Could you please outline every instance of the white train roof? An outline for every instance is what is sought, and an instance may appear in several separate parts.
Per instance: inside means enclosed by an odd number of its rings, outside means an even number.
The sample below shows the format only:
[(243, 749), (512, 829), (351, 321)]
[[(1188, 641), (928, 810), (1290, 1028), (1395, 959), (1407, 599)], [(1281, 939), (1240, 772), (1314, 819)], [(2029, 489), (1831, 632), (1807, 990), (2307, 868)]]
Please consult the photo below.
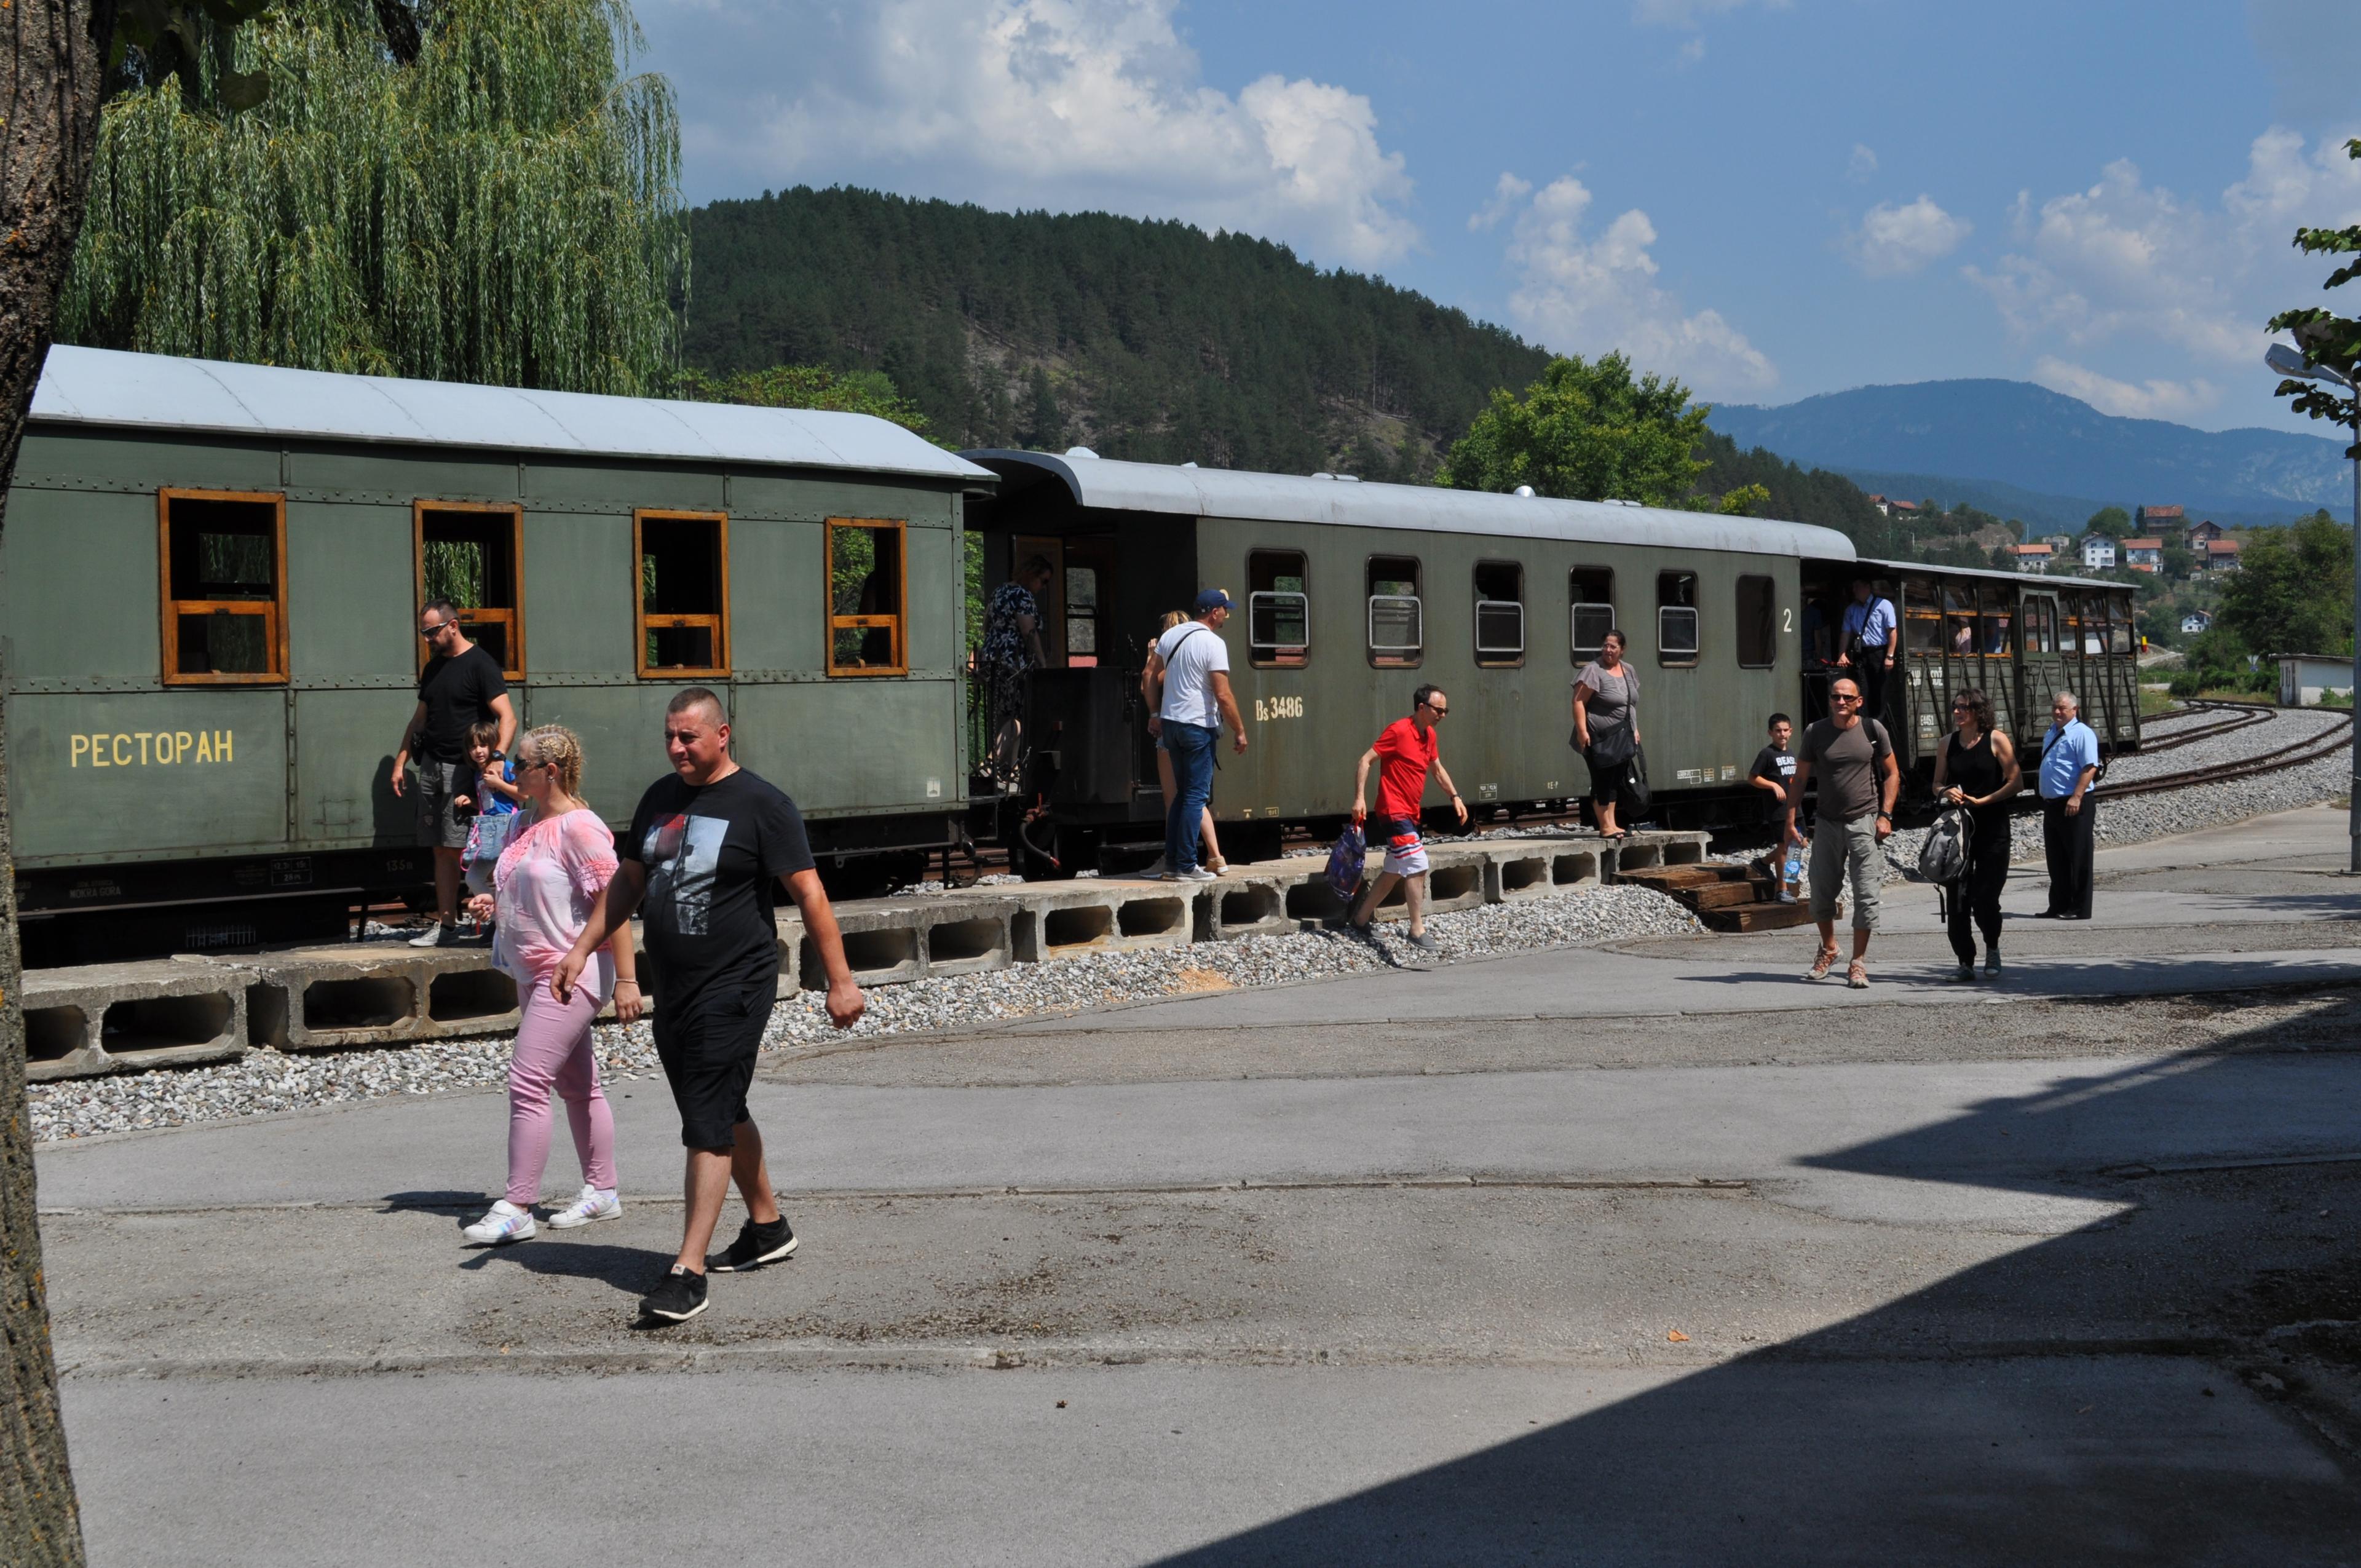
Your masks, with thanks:
[(1856, 559), (1853, 545), (1843, 533), (1817, 526), (1608, 502), (1579, 501), (1332, 478), (1161, 465), (989, 448), (962, 454), (1011, 479), (1028, 469), (1063, 482), (1079, 506), (1206, 517), (1529, 537), (1793, 556), (1849, 562)]
[(2065, 587), (2104, 589), (2125, 593), (2136, 591), (2133, 584), (2044, 573), (2029, 574), (1987, 568), (1971, 568), (1878, 559), (1861, 558), (1861, 565), (1876, 567), (1895, 576), (1957, 577), (1961, 576), (2015, 583), (2027, 587)]
[(175, 430), (249, 437), (299, 437), (595, 456), (750, 464), (915, 476), (990, 487), (995, 476), (890, 422), (862, 414), (611, 396), (352, 375), (60, 345), (47, 356), (29, 415), (35, 423)]

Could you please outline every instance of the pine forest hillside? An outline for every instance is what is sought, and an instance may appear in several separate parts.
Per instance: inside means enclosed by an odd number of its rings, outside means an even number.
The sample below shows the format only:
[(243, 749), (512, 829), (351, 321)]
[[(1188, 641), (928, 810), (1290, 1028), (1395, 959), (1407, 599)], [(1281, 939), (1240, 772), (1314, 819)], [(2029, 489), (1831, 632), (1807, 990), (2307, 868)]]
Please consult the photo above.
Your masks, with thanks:
[(1338, 469), (1375, 479), (1422, 480), (1496, 388), (1531, 383), (1550, 356), (1508, 332), (1373, 278), (1313, 269), (1283, 247), (1241, 235), (1211, 236), (1183, 222), (1145, 222), (1103, 214), (1008, 214), (847, 189), (796, 189), (753, 200), (719, 202), (692, 213), (694, 280), (685, 348), (691, 364), (718, 374), (791, 363), (884, 372), (945, 441), (960, 446), (1086, 444), (1106, 456), (1290, 472)]

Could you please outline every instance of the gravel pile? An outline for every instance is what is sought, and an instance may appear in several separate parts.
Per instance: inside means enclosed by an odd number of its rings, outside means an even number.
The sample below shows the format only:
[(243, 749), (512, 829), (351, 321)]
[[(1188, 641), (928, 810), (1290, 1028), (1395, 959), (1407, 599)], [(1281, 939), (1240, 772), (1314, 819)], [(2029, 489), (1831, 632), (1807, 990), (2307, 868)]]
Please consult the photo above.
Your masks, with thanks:
[[(1503, 953), (1700, 931), (1696, 916), (1653, 889), (1621, 885), (1585, 888), (1522, 904), (1484, 906), (1430, 918), (1428, 928), (1444, 950), (1432, 959), (1383, 928), (1374, 943), (1334, 930), (1107, 955), (872, 989), (867, 1014), (852, 1035), (865, 1036), (968, 1026), (979, 1020), (1049, 1015), (1184, 994), (1255, 987)], [(238, 1062), (28, 1086), (35, 1137), (47, 1141), (403, 1095), (433, 1094), (504, 1082), (510, 1040), (496, 1037), (297, 1056), (258, 1050)], [(610, 1083), (661, 1076), (648, 1025), (602, 1025), (594, 1032), (603, 1076)], [(790, 1053), (848, 1037), (829, 1025), (819, 992), (781, 1003), (770, 1025), (769, 1045)]]

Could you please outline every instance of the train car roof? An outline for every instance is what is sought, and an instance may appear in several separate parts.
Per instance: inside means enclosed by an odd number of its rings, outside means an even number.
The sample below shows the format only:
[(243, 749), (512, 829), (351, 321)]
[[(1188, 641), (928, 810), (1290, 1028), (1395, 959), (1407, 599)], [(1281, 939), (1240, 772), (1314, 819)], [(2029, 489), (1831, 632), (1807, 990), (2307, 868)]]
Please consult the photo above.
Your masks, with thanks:
[(1003, 498), (1050, 480), (1062, 482), (1077, 505), (1089, 508), (1207, 517), (1629, 543), (1851, 561), (1855, 551), (1844, 534), (1817, 526), (1605, 502), (1577, 501), (1353, 480), (1132, 462), (1006, 449), (982, 449), (962, 454), (1004, 477)]
[(850, 412), (778, 409), (403, 379), (60, 345), (49, 349), (29, 414), (35, 423), (177, 430), (249, 437), (299, 437), (582, 455), (850, 470), (957, 480), (973, 488), (996, 485), (996, 476), (885, 420)]
[(2128, 593), (2135, 591), (2135, 584), (2048, 574), (2029, 574), (1984, 568), (1958, 567), (1920, 562), (1902, 562), (1862, 558), (1859, 564), (1880, 568), (1897, 575), (1965, 576), (2017, 583), (2029, 587), (2058, 586), (2105, 589)]

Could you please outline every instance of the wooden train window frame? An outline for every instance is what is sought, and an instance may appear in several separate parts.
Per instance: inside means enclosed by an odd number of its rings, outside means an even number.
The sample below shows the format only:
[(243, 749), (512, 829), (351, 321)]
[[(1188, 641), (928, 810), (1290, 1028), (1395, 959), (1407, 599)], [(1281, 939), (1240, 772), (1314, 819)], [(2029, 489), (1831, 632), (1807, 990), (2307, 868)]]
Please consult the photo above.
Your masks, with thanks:
[[(1367, 655), (1373, 668), (1414, 668), (1422, 664), (1423, 648), (1422, 579), (1421, 560), (1412, 556), (1372, 555), (1367, 559), (1365, 573)], [(1398, 637), (1406, 630), (1409, 641), (1380, 641), (1380, 614), (1388, 620), (1387, 635)], [(1379, 586), (1408, 583), (1410, 593), (1378, 593)]]
[(1773, 668), (1777, 660), (1776, 602), (1776, 581), (1769, 576), (1743, 575), (1737, 579), (1734, 594), (1735, 639), (1738, 664), (1742, 668)]
[(1525, 652), (1524, 571), (1521, 563), (1504, 560), (1481, 560), (1473, 568), (1475, 659), (1480, 668), (1511, 668), (1522, 666)]
[[(1595, 660), (1602, 652), (1605, 637), (1615, 630), (1614, 574), (1610, 568), (1576, 566), (1568, 573), (1570, 661), (1577, 667)], [(1595, 634), (1587, 640), (1585, 630), (1589, 630)], [(1583, 597), (1596, 592), (1597, 598)]]
[[(165, 488), (158, 491), (161, 676), (165, 685), (284, 685), (289, 678), (285, 497), (282, 492), (249, 492)], [(273, 577), (272, 591), (269, 598), (176, 598), (173, 592), (173, 506), (180, 501), (262, 506), (271, 509), (270, 552)], [(180, 622), (183, 617), (196, 615), (258, 618), (263, 621), (263, 649), (270, 667), (261, 672), (181, 672)]]
[[(1309, 664), (1308, 558), (1301, 552), (1258, 550), (1248, 553), (1248, 633), (1250, 663), (1257, 667), (1297, 668)], [(1292, 590), (1278, 586), (1290, 580), (1299, 586)]]
[[(635, 667), (640, 679), (673, 680), (698, 677), (726, 677), (730, 673), (728, 513), (640, 508), (633, 512), (632, 544)], [(652, 564), (646, 550), (648, 524), (709, 523), (714, 529), (713, 611), (653, 610), (649, 608), (649, 569)], [(652, 633), (666, 630), (707, 628), (714, 663), (700, 666), (651, 663), (648, 646)]]
[(1669, 667), (1696, 667), (1701, 656), (1701, 623), (1697, 603), (1698, 578), (1695, 572), (1665, 571), (1657, 574), (1657, 647), (1659, 665)]
[[(826, 598), (825, 667), (829, 677), (857, 678), (907, 675), (908, 670), (906, 639), (908, 573), (906, 523), (901, 520), (840, 518), (827, 520), (823, 587)], [(891, 539), (893, 560), (884, 574), (894, 591), (894, 610), (840, 609), (836, 587), (840, 538), (857, 531)], [(882, 661), (872, 659), (867, 652), (846, 661), (839, 657), (840, 638), (845, 634), (858, 634), (861, 648), (883, 653)], [(880, 574), (873, 553), (871, 572), (864, 583), (878, 581)]]
[[(526, 674), (523, 605), (524, 584), (521, 504), (446, 501), (421, 499), (413, 501), (413, 558), (415, 573), (414, 612), (422, 616), (429, 596), (426, 565), (427, 520), (430, 514), (467, 514), (507, 518), (508, 605), (459, 606), (457, 619), (469, 640), (480, 641), (475, 628), (498, 624), (502, 630), (504, 679), (511, 683), (523, 681)], [(419, 668), (422, 674), (430, 653), (422, 638), (419, 649)]]

